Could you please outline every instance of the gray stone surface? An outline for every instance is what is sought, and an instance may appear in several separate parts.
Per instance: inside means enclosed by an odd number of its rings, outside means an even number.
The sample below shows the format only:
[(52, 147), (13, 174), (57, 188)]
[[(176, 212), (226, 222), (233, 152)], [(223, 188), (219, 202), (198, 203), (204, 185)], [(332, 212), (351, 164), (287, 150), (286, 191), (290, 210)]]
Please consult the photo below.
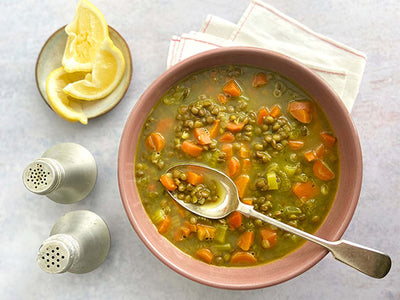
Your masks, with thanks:
[[(386, 278), (379, 280), (369, 278), (335, 261), (330, 255), (310, 270), (294, 279), (277, 286), (258, 290), (237, 292), (212, 288), (198, 284), (178, 275), (155, 258), (142, 243), (128, 222), (120, 199), (117, 181), (117, 155), (120, 138), (127, 116), (141, 94), (152, 81), (165, 70), (170, 35), (199, 29), (208, 12), (236, 23), (250, 1), (208, 0), (204, 1), (188, 0), (109, 1), (99, 0), (93, 1), (105, 15), (107, 21), (123, 35), (131, 48), (134, 70), (132, 83), (123, 101), (112, 111), (100, 118), (90, 121), (88, 126), (69, 123), (61, 119), (44, 104), (36, 88), (34, 74), (36, 58), (47, 37), (61, 26), (71, 21), (77, 1), (57, 0), (28, 1), (4, 0), (0, 2), (0, 169), (0, 298), (5, 299), (265, 299), (400, 299), (399, 234), (400, 201), (398, 193), (400, 184), (399, 87), (400, 42), (399, 37), (400, 4), (397, 0), (375, 1), (366, 0), (290, 1), (279, 0), (269, 3), (308, 26), (314, 30), (362, 51), (368, 55), (366, 70), (352, 116), (359, 133), (363, 152), (364, 172), (362, 192), (356, 212), (344, 238), (390, 253), (394, 263), (391, 271)], [(35, 258), (39, 245), (48, 235), (53, 224), (62, 214), (75, 209), (89, 209), (101, 215), (109, 225), (112, 237), (112, 247), (108, 258), (100, 268), (91, 273), (82, 275), (64, 274), (58, 276), (46, 274), (36, 265)], [(30, 193), (23, 187), (21, 176), (25, 165), (42, 154), (49, 146), (61, 142), (75, 142), (85, 146), (95, 155), (99, 170), (98, 180), (95, 188), (88, 198), (79, 203), (67, 206), (60, 205)]]

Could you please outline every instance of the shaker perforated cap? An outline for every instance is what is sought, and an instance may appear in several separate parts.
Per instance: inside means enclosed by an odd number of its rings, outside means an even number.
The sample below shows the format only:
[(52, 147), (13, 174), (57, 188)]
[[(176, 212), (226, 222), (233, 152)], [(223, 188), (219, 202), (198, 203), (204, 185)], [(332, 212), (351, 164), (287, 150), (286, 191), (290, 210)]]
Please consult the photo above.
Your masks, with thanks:
[(74, 260), (78, 255), (77, 251), (76, 242), (70, 236), (62, 234), (58, 234), (50, 237), (42, 243), (41, 247), (39, 248), (37, 260), (39, 265), (43, 271), (54, 274), (58, 273), (62, 273), (68, 271), (72, 264)]
[(44, 195), (49, 193), (53, 191), (59, 184), (61, 179), (60, 172), (57, 161), (50, 159), (46, 158), (42, 158), (34, 161), (29, 164), (25, 169), (23, 173), (23, 182), (26, 188), (30, 191), (37, 194)]
[(89, 272), (95, 269), (101, 265), (107, 257), (110, 247), (110, 234), (106, 223), (96, 214), (87, 210), (78, 210), (70, 212), (59, 218), (53, 227), (48, 238), (43, 242), (38, 251), (37, 262), (42, 270), (48, 273), (54, 274), (66, 272), (81, 274)]
[(80, 145), (73, 143), (61, 143), (53, 146), (43, 153), (42, 157), (31, 162), (24, 170), (22, 178), (25, 186), (29, 191), (40, 195), (44, 195), (55, 202), (64, 204), (68, 204), (80, 201), (86, 197), (94, 187), (97, 177), (97, 166), (94, 157), (87, 149)]

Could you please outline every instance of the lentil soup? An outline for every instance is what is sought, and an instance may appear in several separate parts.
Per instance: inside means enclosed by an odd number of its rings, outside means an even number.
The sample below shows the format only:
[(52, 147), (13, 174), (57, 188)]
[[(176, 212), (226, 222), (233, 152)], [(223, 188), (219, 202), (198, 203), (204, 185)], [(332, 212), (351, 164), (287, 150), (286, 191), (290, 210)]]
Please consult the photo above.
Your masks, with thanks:
[(307, 232), (314, 233), (322, 223), (332, 205), (337, 189), (339, 173), (339, 156), (336, 137), (328, 120), (318, 104), (292, 82), (276, 73), (263, 69), (241, 65), (229, 65), (203, 70), (187, 77), (169, 90), (159, 101), (148, 116), (143, 128), (136, 155), (135, 172), (137, 185), (145, 210), (159, 232), (182, 251), (209, 264), (228, 266), (254, 265), (269, 262), (290, 253), (304, 242), (301, 238), (264, 223), (260, 220), (247, 218), (236, 212), (221, 220), (211, 220), (197, 216), (184, 209), (169, 196), (167, 189), (183, 201), (201, 204), (219, 199), (214, 183), (193, 172), (165, 173), (168, 168), (179, 163), (202, 163), (226, 173), (236, 183), (241, 201), (254, 207), (258, 211)]

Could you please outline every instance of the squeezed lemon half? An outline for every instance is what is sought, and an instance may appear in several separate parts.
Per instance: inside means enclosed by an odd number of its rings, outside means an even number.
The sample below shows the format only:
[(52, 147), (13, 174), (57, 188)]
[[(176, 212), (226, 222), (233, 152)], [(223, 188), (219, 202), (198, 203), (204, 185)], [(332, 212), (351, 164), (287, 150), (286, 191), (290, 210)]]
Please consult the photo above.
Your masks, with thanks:
[(106, 37), (97, 53), (96, 59), (94, 62), (92, 72), (87, 74), (84, 80), (73, 82), (67, 85), (63, 90), (66, 94), (78, 99), (90, 101), (105, 97), (113, 91), (119, 83), (124, 73), (125, 67), (124, 57), (121, 52), (113, 43), (109, 37)]
[(80, 72), (70, 73), (66, 72), (63, 67), (60, 67), (51, 72), (47, 79), (46, 86), (46, 91), (50, 105), (55, 112), (63, 118), (69, 121), (74, 122), (80, 121), (83, 124), (87, 124), (88, 120), (82, 109), (82, 103), (78, 100), (71, 97), (63, 92), (63, 88), (72, 82), (81, 80), (88, 74), (84, 72)]
[(67, 42), (62, 60), (62, 64), (67, 72), (75, 72), (82, 71), (89, 72), (93, 69), (93, 64), (96, 58), (98, 51), (106, 37), (108, 37), (108, 26), (102, 13), (93, 4), (86, 0), (81, 0), (78, 4), (74, 18), (70, 24), (66, 26), (65, 30), (68, 36)]

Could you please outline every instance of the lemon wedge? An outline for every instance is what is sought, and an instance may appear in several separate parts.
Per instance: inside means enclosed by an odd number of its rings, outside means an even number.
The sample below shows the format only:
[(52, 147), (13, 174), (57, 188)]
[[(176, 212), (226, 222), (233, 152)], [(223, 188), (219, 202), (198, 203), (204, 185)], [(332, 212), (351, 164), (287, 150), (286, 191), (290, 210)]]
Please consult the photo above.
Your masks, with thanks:
[(82, 105), (79, 100), (73, 98), (69, 96), (63, 92), (63, 88), (70, 83), (75, 81), (80, 80), (85, 77), (87, 73), (82, 72), (70, 73), (65, 72), (64, 68), (61, 67), (56, 69), (51, 72), (47, 79), (46, 86), (46, 91), (50, 105), (56, 113), (66, 120), (73, 122), (79, 121), (83, 124), (87, 124), (88, 120), (82, 109)]
[(93, 65), (92, 73), (87, 74), (84, 80), (73, 82), (67, 85), (62, 91), (74, 98), (90, 101), (103, 98), (112, 92), (119, 83), (124, 73), (125, 67), (125, 61), (122, 53), (113, 43), (109, 37), (106, 37), (99, 50)]
[(83, 71), (87, 72), (91, 71), (99, 49), (101, 46), (105, 38), (108, 37), (108, 26), (102, 13), (93, 4), (86, 0), (80, 0), (76, 9), (76, 12), (73, 20), (70, 24), (66, 26), (65, 30), (68, 36), (67, 42), (62, 60), (62, 64), (67, 72), (79, 72)]

